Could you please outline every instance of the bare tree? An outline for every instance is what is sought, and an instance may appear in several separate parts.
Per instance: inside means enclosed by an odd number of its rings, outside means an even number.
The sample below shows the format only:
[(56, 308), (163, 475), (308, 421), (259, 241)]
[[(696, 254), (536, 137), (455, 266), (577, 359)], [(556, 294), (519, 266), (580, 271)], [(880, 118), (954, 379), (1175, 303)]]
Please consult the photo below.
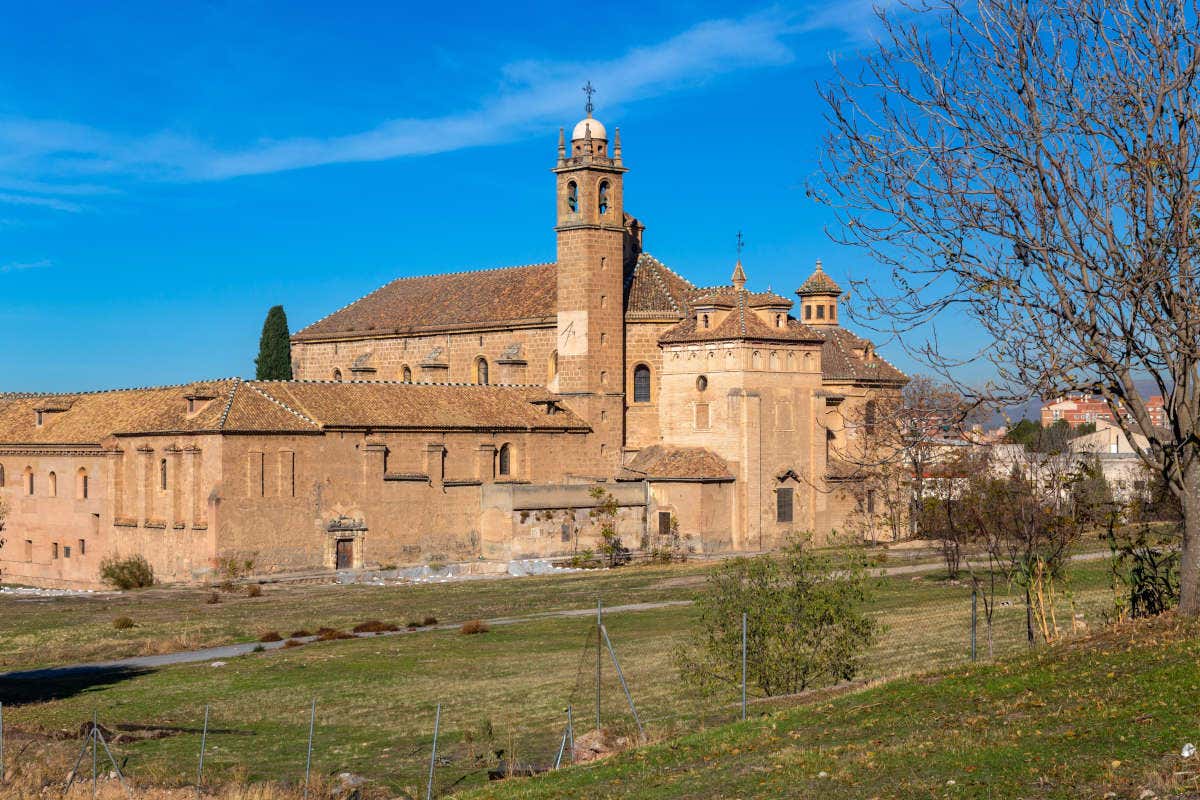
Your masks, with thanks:
[[(830, 130), (817, 197), (838, 209), (837, 240), (865, 247), (892, 275), (890, 283), (856, 284), (862, 321), (884, 321), (898, 333), (929, 322), (944, 310), (959, 310), (990, 335), (985, 355), (995, 366), (997, 378), (977, 395), (1002, 402), (1088, 389), (1105, 398), (1123, 432), (1147, 437), (1138, 455), (1164, 479), (1183, 507), (1180, 611), (1200, 615), (1200, 283), (1197, 235), (1200, 144), (1200, 0), (1080, 0), (941, 2), (934, 6), (918, 0), (900, 19), (881, 12), (882, 38), (857, 75), (845, 73), (823, 90)], [(950, 377), (957, 362), (933, 339), (918, 352), (939, 374)], [(1152, 421), (1142, 380), (1165, 398), (1165, 425)]]
[[(967, 426), (977, 416), (975, 408), (953, 387), (926, 375), (916, 375), (908, 382), (901, 392), (877, 392), (847, 416), (845, 422), (855, 441), (841, 456), (844, 465), (851, 468), (855, 480), (849, 484), (859, 503), (873, 517), (876, 511), (869, 506), (880, 507), (895, 540), (903, 532), (916, 537), (928, 475), (935, 467), (953, 458), (956, 445), (967, 446)], [(871, 497), (883, 502), (870, 503)]]

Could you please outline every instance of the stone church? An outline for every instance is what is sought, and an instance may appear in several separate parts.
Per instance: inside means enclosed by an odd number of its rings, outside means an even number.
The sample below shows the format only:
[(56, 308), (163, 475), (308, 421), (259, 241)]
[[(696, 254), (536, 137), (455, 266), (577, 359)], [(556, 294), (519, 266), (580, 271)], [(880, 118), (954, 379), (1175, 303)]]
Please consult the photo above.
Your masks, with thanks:
[(252, 561), (256, 572), (373, 568), (464, 561), (480, 572), (518, 558), (567, 556), (598, 545), (597, 485), (616, 500), (615, 524), (624, 544), (634, 549), (676, 544), (699, 554), (770, 550), (801, 531), (821, 536), (846, 527), (851, 515), (867, 513), (838, 457), (854, 446), (855, 423), (879, 393), (896, 393), (907, 379), (871, 345), (839, 324), (840, 287), (817, 265), (793, 299), (751, 289), (739, 259), (728, 285), (698, 287), (644, 250), (644, 225), (625, 210), (620, 129), (612, 134), (589, 112), (567, 138), (560, 130), (555, 172), (557, 259), (552, 263), (397, 279), (296, 333), (292, 342), (294, 381), (214, 380), (176, 386), (63, 394), (0, 394), (0, 495), (9, 508), (0, 556), (0, 580), (46, 586), (96, 586), (105, 556), (143, 554), (161, 581), (209, 580), (224, 560)]

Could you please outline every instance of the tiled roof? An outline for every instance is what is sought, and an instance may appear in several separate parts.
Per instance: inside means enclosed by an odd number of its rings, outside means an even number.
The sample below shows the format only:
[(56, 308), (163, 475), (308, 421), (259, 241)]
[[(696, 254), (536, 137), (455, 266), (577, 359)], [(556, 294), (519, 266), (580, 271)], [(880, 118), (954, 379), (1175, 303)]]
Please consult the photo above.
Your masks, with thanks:
[(812, 328), (788, 317), (786, 327), (780, 328), (771, 326), (762, 321), (751, 307), (752, 298), (762, 297), (744, 290), (737, 290), (730, 287), (727, 295), (733, 308), (718, 326), (709, 329), (699, 328), (696, 316), (692, 316), (662, 334), (659, 341), (663, 343), (679, 343), (713, 341), (742, 340), (800, 342), (807, 341), (818, 342), (822, 339)]
[(735, 479), (726, 462), (716, 454), (704, 448), (655, 445), (642, 449), (623, 471), (622, 478), (626, 480), (695, 480), (726, 481)]
[(818, 259), (814, 273), (800, 286), (796, 293), (801, 296), (816, 295), (840, 295), (842, 291), (841, 287), (824, 272), (820, 261)]
[(552, 325), (556, 315), (557, 278), (555, 263), (525, 266), (398, 279), (296, 333), (292, 339), (299, 341), (326, 338), (342, 338), (358, 335), (402, 334), (534, 320)]
[(641, 253), (627, 280), (626, 299), (626, 313), (636, 316), (672, 316), (681, 318), (690, 314), (689, 295), (696, 287), (647, 253)]
[[(60, 395), (12, 395), (0, 397), (0, 444), (94, 445), (111, 436), (150, 433), (317, 433), (328, 428), (586, 430), (586, 423), (561, 405), (556, 413), (548, 413), (546, 403), (554, 397), (540, 387), (482, 386), (455, 384), (408, 384), (396, 382), (266, 382), (229, 379), (204, 384), (214, 399), (188, 415), (188, 395), (194, 395), (197, 384)], [(43, 414), (43, 425), (36, 425), (37, 408), (56, 404), (66, 396), (72, 400), (69, 410)]]
[[(822, 352), (822, 367), (824, 379), (828, 381), (876, 381), (901, 384), (907, 382), (907, 376), (877, 354), (865, 358), (865, 353), (873, 351), (873, 344), (843, 328), (835, 326), (822, 326), (812, 328), (823, 341)], [(856, 350), (864, 352), (864, 356), (857, 355)]]

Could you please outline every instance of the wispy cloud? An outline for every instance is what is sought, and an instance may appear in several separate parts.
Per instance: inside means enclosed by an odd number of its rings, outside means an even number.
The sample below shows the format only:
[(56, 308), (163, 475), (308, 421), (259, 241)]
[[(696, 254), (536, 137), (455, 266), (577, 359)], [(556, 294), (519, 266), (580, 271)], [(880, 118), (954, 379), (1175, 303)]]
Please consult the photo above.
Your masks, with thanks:
[(142, 180), (211, 181), (333, 164), (383, 160), (507, 142), (563, 121), (578, 111), (580, 84), (587, 78), (601, 79), (605, 108), (661, 97), (729, 73), (787, 65), (798, 58), (797, 36), (830, 29), (849, 42), (859, 35), (868, 0), (839, 4), (839, 15), (817, 6), (807, 11), (774, 9), (738, 18), (707, 20), (660, 42), (634, 48), (611, 60), (580, 62), (525, 60), (503, 67), (497, 93), (469, 110), (437, 117), (406, 117), (387, 120), (367, 130), (323, 138), (295, 136), (264, 140), (238, 148), (220, 150), (196, 139), (166, 131), (134, 139), (64, 121), (0, 118), (0, 204), (32, 206), (73, 213), (87, 208), (79, 200), (113, 191), (111, 184)]
[(40, 259), (42, 260), (23, 262), (12, 262), (5, 264), (0, 264), (0, 274), (46, 268), (52, 266), (53, 262), (49, 259)]

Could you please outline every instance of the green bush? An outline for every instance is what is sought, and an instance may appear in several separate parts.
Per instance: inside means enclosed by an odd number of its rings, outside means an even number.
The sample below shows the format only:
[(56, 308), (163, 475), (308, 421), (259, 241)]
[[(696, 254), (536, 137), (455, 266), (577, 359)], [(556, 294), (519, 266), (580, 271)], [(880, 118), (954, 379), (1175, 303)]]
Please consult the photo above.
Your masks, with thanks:
[(871, 585), (865, 556), (853, 548), (820, 554), (812, 553), (797, 541), (780, 554), (727, 560), (709, 574), (707, 591), (697, 598), (698, 620), (691, 642), (680, 646), (674, 657), (683, 679), (708, 692), (739, 685), (741, 676), (743, 612), (747, 615), (747, 676), (751, 689), (767, 696), (798, 693), (812, 686), (850, 680), (858, 674), (864, 652), (878, 638), (879, 623), (866, 613)]
[(112, 624), (115, 630), (127, 630), (135, 627), (135, 623), (133, 619), (127, 616), (122, 616), (114, 619)]
[(103, 581), (113, 587), (120, 590), (127, 590), (150, 587), (154, 584), (154, 576), (151, 566), (141, 554), (125, 558), (119, 558), (113, 555), (102, 560), (100, 567), (100, 576)]

